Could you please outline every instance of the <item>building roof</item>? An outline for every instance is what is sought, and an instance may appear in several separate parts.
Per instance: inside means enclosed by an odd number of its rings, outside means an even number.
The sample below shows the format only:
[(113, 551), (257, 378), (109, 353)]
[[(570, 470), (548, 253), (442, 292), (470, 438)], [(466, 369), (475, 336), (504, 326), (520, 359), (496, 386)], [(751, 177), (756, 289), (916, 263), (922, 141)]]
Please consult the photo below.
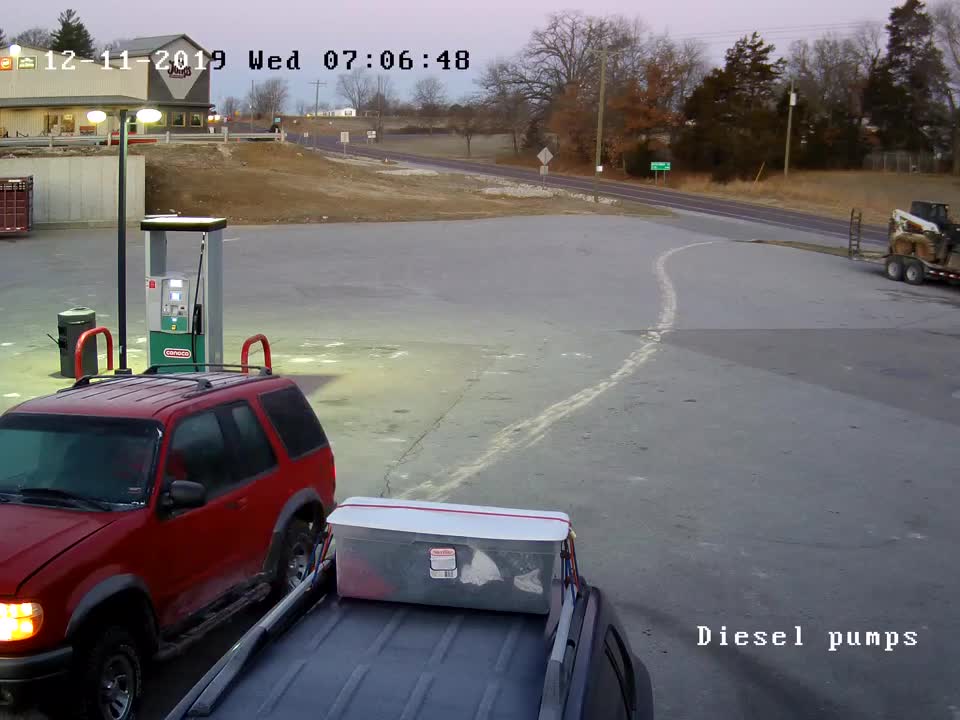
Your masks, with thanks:
[(127, 96), (109, 95), (94, 95), (92, 96), (69, 96), (0, 98), (0, 108), (66, 107), (83, 106), (119, 106), (124, 107), (141, 106), (148, 101), (144, 99)]
[(195, 41), (185, 34), (180, 34), (176, 35), (166, 35), (135, 38), (131, 40), (121, 43), (112, 50), (116, 53), (127, 51), (129, 57), (138, 57), (151, 55), (158, 50), (181, 38), (186, 40), (208, 54), (210, 53)]

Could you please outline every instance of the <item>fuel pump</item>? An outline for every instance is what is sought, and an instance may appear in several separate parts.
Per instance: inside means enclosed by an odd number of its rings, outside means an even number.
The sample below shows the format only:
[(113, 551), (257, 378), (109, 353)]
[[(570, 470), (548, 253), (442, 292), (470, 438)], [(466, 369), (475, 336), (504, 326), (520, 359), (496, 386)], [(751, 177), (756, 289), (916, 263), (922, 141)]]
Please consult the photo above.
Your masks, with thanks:
[[(159, 216), (143, 219), (141, 229), (145, 231), (146, 301), (149, 365), (163, 365), (162, 372), (184, 372), (204, 369), (202, 365), (223, 363), (223, 312), (222, 233), (227, 224), (225, 218), (209, 218)], [(200, 234), (196, 276), (168, 269), (168, 250), (167, 235), (169, 231)]]

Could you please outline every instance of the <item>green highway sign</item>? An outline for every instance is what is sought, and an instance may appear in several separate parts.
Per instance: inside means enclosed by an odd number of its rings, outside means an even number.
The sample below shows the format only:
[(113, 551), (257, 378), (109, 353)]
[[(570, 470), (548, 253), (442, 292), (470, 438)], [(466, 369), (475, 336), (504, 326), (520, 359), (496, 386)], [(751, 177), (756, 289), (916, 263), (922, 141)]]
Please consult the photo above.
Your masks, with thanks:
[(671, 171), (671, 162), (650, 162), (650, 171)]

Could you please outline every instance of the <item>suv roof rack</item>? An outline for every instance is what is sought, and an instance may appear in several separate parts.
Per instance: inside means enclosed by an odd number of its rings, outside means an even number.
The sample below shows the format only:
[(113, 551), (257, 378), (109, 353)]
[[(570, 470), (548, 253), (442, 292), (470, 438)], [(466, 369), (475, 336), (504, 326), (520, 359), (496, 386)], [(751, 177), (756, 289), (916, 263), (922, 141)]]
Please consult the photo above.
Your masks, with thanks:
[(257, 370), (259, 375), (264, 376), (273, 375), (271, 367), (254, 365), (213, 363), (172, 363), (168, 364), (157, 364), (149, 366), (142, 374), (154, 376), (163, 374), (158, 372), (159, 369), (166, 368), (181, 368), (188, 367), (220, 369), (229, 372), (243, 372), (247, 370)]
[(69, 387), (58, 390), (58, 393), (66, 392), (77, 388), (89, 386), (93, 380), (97, 380), (97, 384), (105, 382), (113, 382), (136, 378), (148, 378), (154, 380), (171, 381), (190, 382), (196, 384), (200, 390), (212, 389), (213, 385), (208, 379), (179, 376), (176, 374), (153, 374), (127, 375), (86, 375), (76, 380), (74, 384)]

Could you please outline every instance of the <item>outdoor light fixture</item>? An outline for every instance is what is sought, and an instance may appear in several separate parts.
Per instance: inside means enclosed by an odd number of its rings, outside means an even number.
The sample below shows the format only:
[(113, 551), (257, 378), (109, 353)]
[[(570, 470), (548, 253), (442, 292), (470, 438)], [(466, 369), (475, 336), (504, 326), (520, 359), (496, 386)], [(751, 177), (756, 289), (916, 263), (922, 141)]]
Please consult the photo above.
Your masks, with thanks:
[(12, 56), (19, 56), (23, 48), (17, 43), (12, 43), (9, 48), (9, 54)]
[(154, 123), (159, 121), (163, 114), (158, 110), (154, 108), (142, 108), (136, 112), (136, 116), (137, 120), (143, 123)]
[(86, 116), (89, 122), (96, 124), (102, 123), (106, 118), (106, 113), (101, 110), (92, 110), (88, 112)]

